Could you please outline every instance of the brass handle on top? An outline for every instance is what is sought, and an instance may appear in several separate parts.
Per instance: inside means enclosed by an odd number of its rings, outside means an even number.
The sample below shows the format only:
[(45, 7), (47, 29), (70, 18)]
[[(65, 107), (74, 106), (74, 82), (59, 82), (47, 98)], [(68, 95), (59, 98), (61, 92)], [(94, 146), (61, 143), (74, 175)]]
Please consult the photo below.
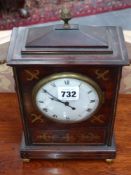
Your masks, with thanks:
[(64, 7), (61, 9), (60, 18), (61, 16), (61, 18), (64, 22), (64, 27), (69, 27), (69, 20), (71, 20), (71, 16), (72, 18), (70, 10), (68, 8)]

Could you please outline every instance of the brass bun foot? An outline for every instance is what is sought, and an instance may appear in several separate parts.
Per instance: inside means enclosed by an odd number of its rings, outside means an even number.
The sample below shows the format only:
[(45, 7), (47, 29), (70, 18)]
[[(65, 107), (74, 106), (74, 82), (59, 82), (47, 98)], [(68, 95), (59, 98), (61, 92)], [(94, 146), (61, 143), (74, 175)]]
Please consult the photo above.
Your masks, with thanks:
[(113, 163), (113, 160), (115, 159), (106, 159), (105, 161), (109, 164)]
[(23, 159), (21, 160), (25, 163), (29, 163), (30, 161), (30, 159)]

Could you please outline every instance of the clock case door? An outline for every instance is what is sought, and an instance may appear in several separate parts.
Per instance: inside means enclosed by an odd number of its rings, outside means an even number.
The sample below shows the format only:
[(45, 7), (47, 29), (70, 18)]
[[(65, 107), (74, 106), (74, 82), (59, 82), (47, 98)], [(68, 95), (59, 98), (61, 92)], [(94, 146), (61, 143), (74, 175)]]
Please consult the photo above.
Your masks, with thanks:
[[(13, 31), (8, 56), (8, 65), (13, 67), (17, 93), (18, 94), (24, 133), (21, 149), (21, 154), (22, 158), (61, 159), (79, 158), (98, 159), (114, 158), (116, 153), (113, 130), (120, 82), (121, 77), (122, 67), (129, 64), (123, 36), (121, 28), (117, 27), (95, 27), (72, 25), (65, 29), (64, 25), (48, 26), (42, 26), (23, 28), (25, 27), (15, 28)], [(104, 99), (100, 109), (89, 119), (80, 123), (66, 124), (52, 121), (43, 115), (37, 110), (32, 101), (32, 92), (35, 85), (41, 80), (55, 73), (64, 73), (62, 72), (78, 73), (88, 77), (97, 83), (103, 93)]]

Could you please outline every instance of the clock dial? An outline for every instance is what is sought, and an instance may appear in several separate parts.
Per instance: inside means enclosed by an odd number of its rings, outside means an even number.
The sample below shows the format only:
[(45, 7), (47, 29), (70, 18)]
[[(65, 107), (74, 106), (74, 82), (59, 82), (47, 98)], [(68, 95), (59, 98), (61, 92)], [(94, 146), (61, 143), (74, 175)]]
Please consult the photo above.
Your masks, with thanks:
[(77, 74), (69, 73), (63, 73), (59, 74), (56, 74), (46, 78), (40, 81), (35, 87), (33, 91), (33, 100), (39, 111), (43, 114), (49, 118), (60, 122), (69, 123), (73, 123), (82, 121), (87, 119), (90, 118), (99, 107), (101, 103), (102, 99), (102, 93), (100, 89), (96, 83), (90, 79), (81, 75)]

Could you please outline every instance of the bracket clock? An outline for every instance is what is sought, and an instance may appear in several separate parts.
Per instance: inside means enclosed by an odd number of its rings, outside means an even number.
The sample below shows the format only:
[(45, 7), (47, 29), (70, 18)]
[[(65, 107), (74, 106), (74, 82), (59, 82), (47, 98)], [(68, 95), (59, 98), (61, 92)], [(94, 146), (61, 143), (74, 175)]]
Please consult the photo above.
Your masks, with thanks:
[(23, 135), (20, 151), (21, 157), (24, 159), (104, 159), (110, 160), (115, 158), (116, 152), (115, 141), (113, 132), (116, 110), (122, 67), (129, 64), (123, 36), (121, 28), (117, 27), (97, 27), (76, 25), (68, 23), (69, 17), (64, 19), (65, 24), (61, 24), (50, 26), (21, 27), (13, 29), (9, 50), (7, 64), (13, 67), (16, 89), (19, 101), (24, 134)]

